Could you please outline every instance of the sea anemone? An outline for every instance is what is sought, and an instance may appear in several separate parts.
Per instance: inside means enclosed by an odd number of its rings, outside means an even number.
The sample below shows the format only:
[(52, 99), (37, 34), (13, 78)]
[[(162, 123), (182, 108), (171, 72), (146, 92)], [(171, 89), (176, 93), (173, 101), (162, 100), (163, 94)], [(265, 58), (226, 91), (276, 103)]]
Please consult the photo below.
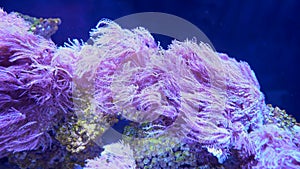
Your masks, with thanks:
[(300, 150), (298, 146), (299, 142), (294, 142), (295, 137), (290, 131), (282, 129), (274, 124), (269, 124), (264, 126), (250, 133), (250, 137), (255, 146), (255, 158), (258, 162), (253, 168), (261, 169), (266, 167), (272, 169), (283, 168), (287, 168), (294, 169), (299, 168), (300, 162)]
[(91, 159), (87, 160), (86, 167), (85, 165), (84, 169), (113, 169), (117, 168), (128, 169), (135, 169), (136, 167), (135, 160), (133, 156), (133, 152), (130, 147), (130, 146), (121, 141), (122, 142), (115, 143), (108, 145), (104, 146), (104, 150), (101, 154), (101, 156), (94, 158), (96, 159)]
[(51, 41), (27, 31), (29, 27), (25, 21), (14, 14), (8, 14), (1, 10), (0, 15), (0, 97), (0, 157), (5, 156), (12, 152), (18, 152), (27, 150), (31, 150), (39, 148), (45, 149), (51, 145), (51, 139), (50, 135), (52, 131), (52, 126), (57, 122), (73, 108), (70, 99), (72, 89), (71, 86), (71, 77), (68, 71), (60, 67), (52, 66), (51, 61), (56, 50), (55, 44)]

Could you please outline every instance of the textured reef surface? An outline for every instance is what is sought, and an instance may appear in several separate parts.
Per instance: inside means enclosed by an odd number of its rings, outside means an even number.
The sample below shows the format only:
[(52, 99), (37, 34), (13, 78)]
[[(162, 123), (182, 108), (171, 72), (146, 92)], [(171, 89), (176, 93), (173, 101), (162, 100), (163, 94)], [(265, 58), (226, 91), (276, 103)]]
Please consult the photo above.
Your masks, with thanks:
[(216, 52), (207, 44), (193, 40), (181, 42), (174, 40), (166, 50), (160, 47), (146, 29), (139, 27), (132, 30), (123, 29), (112, 21), (104, 19), (97, 24), (96, 28), (91, 30), (88, 42), (71, 40), (62, 47), (57, 47), (51, 40), (51, 35), (55, 33), (61, 21), (55, 18), (40, 19), (16, 13), (7, 14), (0, 8), (0, 162), (8, 168), (41, 169), (61, 168), (110, 169), (161, 168), (170, 169), (180, 168), (184, 169), (267, 168), (300, 168), (300, 126), (295, 119), (279, 108), (265, 103), (265, 99), (254, 73), (246, 62), (238, 61), (223, 53)]

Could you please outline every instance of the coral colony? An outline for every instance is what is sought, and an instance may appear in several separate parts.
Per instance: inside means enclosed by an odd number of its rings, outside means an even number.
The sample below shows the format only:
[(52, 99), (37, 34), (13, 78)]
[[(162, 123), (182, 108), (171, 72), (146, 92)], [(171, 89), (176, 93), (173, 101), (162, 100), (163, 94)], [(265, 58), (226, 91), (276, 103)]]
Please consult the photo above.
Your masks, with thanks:
[[(95, 29), (91, 30), (88, 43), (72, 40), (63, 47), (56, 47), (50, 38), (60, 23), (60, 19), (39, 19), (16, 13), (7, 14), (0, 8), (0, 157), (5, 165), (21, 168), (49, 168), (122, 169), (149, 168), (178, 169), (267, 168), (300, 168), (300, 128), (295, 119), (279, 108), (266, 105), (263, 94), (254, 73), (246, 62), (239, 62), (225, 54), (215, 52), (207, 44), (190, 41), (181, 42), (174, 40), (167, 50), (160, 47), (146, 29), (138, 28), (131, 30), (123, 29), (113, 21), (101, 20)], [(103, 135), (114, 126), (121, 122), (125, 124), (117, 141), (105, 143)]]

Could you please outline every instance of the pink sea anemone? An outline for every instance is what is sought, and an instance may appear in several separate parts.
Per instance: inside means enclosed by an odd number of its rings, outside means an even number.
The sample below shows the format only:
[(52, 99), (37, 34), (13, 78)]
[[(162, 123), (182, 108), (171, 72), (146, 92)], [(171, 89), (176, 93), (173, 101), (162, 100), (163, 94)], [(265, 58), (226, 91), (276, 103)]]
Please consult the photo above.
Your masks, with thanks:
[(133, 151), (131, 150), (130, 146), (122, 142), (117, 142), (119, 143), (115, 143), (108, 145), (104, 146), (104, 150), (101, 154), (101, 156), (97, 157), (96, 158), (87, 160), (86, 167), (85, 165), (84, 169), (113, 169), (117, 168), (124, 169), (135, 169), (136, 167), (135, 160), (133, 155)]
[(8, 14), (0, 10), (0, 98), (0, 158), (12, 152), (17, 152), (36, 149), (40, 147), (45, 149), (51, 145), (51, 139), (49, 134), (52, 129), (52, 125), (59, 121), (59, 119), (71, 110), (70, 93), (71, 95), (71, 77), (67, 70), (60, 67), (51, 66), (51, 61), (56, 50), (55, 44), (51, 41), (27, 31), (29, 27), (25, 21), (14, 14)]
[[(102, 20), (91, 33), (92, 44), (82, 46), (82, 49), (89, 48), (88, 56), (80, 58), (74, 75), (80, 77), (91, 77), (85, 81), (93, 84), (94, 96), (99, 106), (99, 110), (105, 113), (119, 115), (128, 120), (142, 124), (142, 123), (158, 121), (162, 118), (169, 122), (159, 124), (164, 126), (164, 132), (179, 137), (224, 150), (231, 147), (243, 149), (247, 152), (252, 152), (253, 146), (248, 147), (246, 135), (253, 130), (262, 125), (265, 108), (264, 98), (254, 73), (246, 62), (238, 62), (224, 54), (213, 51), (207, 44), (190, 41), (183, 42), (173, 41), (168, 50), (164, 50), (157, 45), (148, 31), (142, 28), (137, 28), (131, 31), (122, 28), (112, 21)], [(243, 143), (243, 146), (235, 146), (236, 143)], [(86, 54), (81, 49), (80, 55)]]
[(274, 123), (269, 125), (265, 125), (251, 133), (250, 134), (251, 141), (255, 144), (255, 153), (256, 151), (255, 157), (258, 162), (253, 168), (261, 169), (266, 167), (271, 169), (284, 168), (294, 169), (299, 168), (300, 162), (300, 151), (299, 147), (295, 144), (294, 140), (294, 136), (291, 132), (278, 127)]

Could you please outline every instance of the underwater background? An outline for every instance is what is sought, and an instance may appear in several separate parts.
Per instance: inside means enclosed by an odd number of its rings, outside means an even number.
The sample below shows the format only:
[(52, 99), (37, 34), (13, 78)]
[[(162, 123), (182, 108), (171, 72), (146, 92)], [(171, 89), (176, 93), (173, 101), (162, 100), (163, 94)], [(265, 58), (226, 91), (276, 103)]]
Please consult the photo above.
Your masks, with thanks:
[[(62, 22), (59, 26), (58, 30), (51, 38), (57, 45), (61, 46), (70, 39), (81, 39), (86, 42), (89, 38), (89, 31), (94, 28), (100, 19), (105, 18), (114, 20), (127, 15), (142, 12), (161, 12), (171, 14), (182, 18), (190, 22), (195, 25), (204, 32), (218, 52), (226, 53), (231, 57), (247, 62), (255, 73), (261, 87), (261, 91), (265, 94), (265, 102), (284, 109), (296, 118), (299, 123), (300, 117), (298, 106), (300, 105), (300, 74), (299, 58), (300, 48), (300, 1), (294, 0), (266, 0), (264, 1), (254, 0), (243, 1), (233, 0), (222, 1), (218, 0), (192, 0), (178, 1), (166, 0), (162, 1), (156, 0), (147, 1), (131, 0), (124, 1), (118, 0), (54, 0), (50, 1), (42, 0), (30, 0), (26, 1), (6, 0), (0, 0), (0, 7), (7, 12), (17, 12), (34, 17), (50, 18), (60, 18)], [(160, 41), (161, 46), (166, 49), (173, 39), (162, 35), (154, 35), (155, 40)], [(0, 161), (0, 169), (4, 169)]]
[[(161, 1), (157, 0), (146, 1), (134, 0), (87, 0), (83, 1), (77, 0), (34, 0), (23, 1), (9, 0), (0, 0), (0, 5), (5, 11), (10, 12), (14, 11), (36, 17), (42, 17), (44, 18), (55, 17), (61, 18), (62, 22), (57, 32), (51, 37), (56, 44), (61, 45), (69, 38), (77, 38), (86, 41), (89, 36), (88, 31), (94, 27), (101, 18), (107, 18), (113, 20), (131, 14), (142, 12), (162, 12), (172, 14), (187, 20), (195, 25), (207, 35), (217, 51), (227, 53), (232, 57), (248, 62), (258, 78), (262, 91), (266, 97), (266, 103), (285, 109), (288, 113), (293, 115), (299, 122), (300, 118), (299, 110), (300, 100), (300, 68), (299, 64), (300, 42), (300, 1), (294, 0), (266, 0), (262, 1), (256, 0), (248, 0), (244, 1), (234, 0), (189, 0), (181, 1), (165, 0)], [(156, 40), (160, 41), (162, 46), (166, 48), (172, 39), (164, 36), (155, 36)]]

